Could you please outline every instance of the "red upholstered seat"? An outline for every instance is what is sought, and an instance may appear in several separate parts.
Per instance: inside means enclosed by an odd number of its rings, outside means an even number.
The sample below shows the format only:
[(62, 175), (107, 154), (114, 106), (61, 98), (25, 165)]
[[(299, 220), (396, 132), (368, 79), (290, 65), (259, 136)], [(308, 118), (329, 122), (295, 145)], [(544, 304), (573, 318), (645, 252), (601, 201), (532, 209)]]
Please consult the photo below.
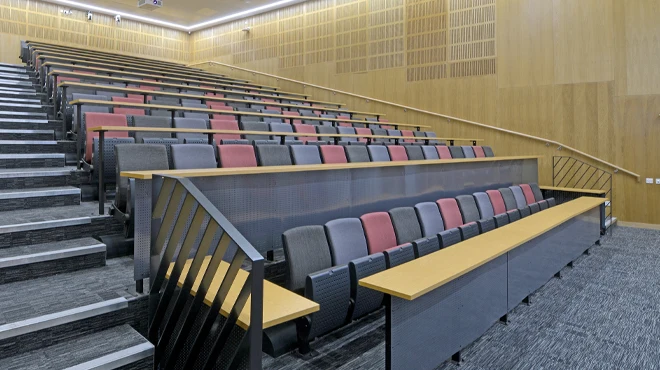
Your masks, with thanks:
[[(314, 126), (312, 125), (300, 124), (294, 124), (293, 127), (295, 132), (298, 133), (316, 134), (316, 131)], [(298, 137), (298, 140), (300, 140), (306, 143), (309, 141), (318, 141), (318, 137)]]
[[(358, 135), (371, 135), (373, 134), (370, 128), (361, 128), (357, 127), (359, 128), (355, 128), (357, 136)], [(358, 140), (361, 142), (366, 142), (368, 141), (367, 138), (359, 138)]]
[(254, 148), (252, 145), (218, 145), (219, 163), (221, 168), (251, 167), (256, 167), (257, 163)]
[(56, 85), (62, 82), (68, 81), (71, 82), (80, 82), (80, 80), (79, 78), (67, 77), (57, 76), (56, 79), (55, 83)]
[(340, 122), (337, 124), (341, 127), (353, 127), (352, 124), (345, 122)]
[(320, 145), (320, 151), (322, 158), (323, 164), (328, 164), (347, 163), (347, 159), (344, 147), (340, 145)]
[(528, 184), (521, 184), (519, 185), (522, 190), (528, 205), (536, 203), (536, 200), (534, 196), (533, 192), (531, 188)]
[[(300, 114), (299, 112), (291, 111), (282, 111), (282, 115), (287, 116), (300, 116)], [(293, 119), (293, 124), (302, 124), (302, 120), (298, 119), (294, 120)]]
[(267, 105), (266, 110), (272, 110), (282, 112), (282, 108), (278, 106), (268, 106)]
[(366, 214), (360, 217), (366, 237), (369, 254), (378, 253), (397, 246), (396, 237), (390, 216), (387, 212), (375, 212)]
[(275, 101), (274, 99), (266, 98), (262, 98), (261, 101), (265, 102), (269, 102), (274, 103)]
[[(401, 130), (401, 132), (402, 136), (407, 137), (413, 137), (414, 135), (412, 130)], [(411, 139), (405, 139), (402, 141), (407, 142), (414, 142), (417, 140)]]
[(485, 157), (485, 154), (483, 148), (480, 146), (472, 146), (472, 148), (476, 157), (479, 158)]
[(408, 158), (407, 153), (404, 146), (396, 145), (391, 145), (387, 146), (389, 154), (390, 154), (391, 161), (408, 161)]
[(379, 118), (378, 121), (381, 122), (386, 122), (384, 123), (390, 122), (388, 121), (390, 120), (386, 119)]
[(215, 109), (213, 108), (214, 106), (217, 107), (226, 106), (226, 103), (222, 102), (212, 101), (208, 101), (207, 100), (206, 105), (209, 109)]
[(141, 109), (133, 108), (124, 108), (116, 107), (113, 109), (113, 113), (116, 114), (128, 115), (137, 116), (144, 116), (145, 114), (145, 110)]
[[(100, 126), (116, 126), (127, 127), (126, 116), (121, 114), (100, 113), (89, 112), (85, 113), (86, 133), (86, 138), (85, 159), (90, 162), (92, 158), (92, 147), (93, 139), (99, 136), (98, 132), (93, 132), (89, 129)], [(128, 137), (128, 133), (125, 131), (114, 132), (110, 131), (103, 134), (107, 138), (113, 138)]]
[(139, 96), (139, 98), (123, 97), (119, 97), (113, 96), (112, 99), (113, 102), (120, 102), (137, 104), (141, 104), (144, 102), (142, 96)]
[(444, 226), (446, 230), (458, 227), (463, 225), (463, 220), (457, 203), (454, 198), (443, 198), (436, 201), (438, 205), (444, 222)]
[[(210, 122), (210, 126), (212, 130), (239, 130), (238, 122), (234, 120), (221, 120), (211, 119)], [(214, 139), (216, 143), (220, 143), (220, 140), (226, 139), (227, 140), (232, 140), (241, 139), (240, 134), (214, 134)]]
[(381, 125), (381, 128), (384, 129), (389, 130), (393, 130), (394, 128), (394, 126), (386, 125)]
[(213, 92), (207, 92), (206, 91), (205, 96), (215, 96), (215, 93)]
[(436, 148), (438, 152), (440, 160), (441, 159), (452, 159), (452, 156), (447, 146), (438, 145)]
[[(216, 105), (216, 103), (212, 103), (210, 107), (210, 109), (225, 111), (234, 111), (234, 107), (224, 105), (224, 103), (221, 105)], [(227, 114), (213, 114), (213, 119), (220, 120), (229, 120), (233, 121), (236, 120), (236, 116)]]
[[(141, 102), (144, 102), (144, 98), (143, 95), (135, 94), (127, 94), (127, 98), (129, 99), (138, 100)], [(147, 101), (150, 101), (154, 98), (151, 96), (147, 96)]]
[(155, 86), (140, 85), (139, 88), (140, 90), (151, 91), (156, 91), (160, 90), (160, 88)]
[(488, 195), (494, 210), (495, 214), (498, 215), (506, 213), (506, 207), (503, 199), (501, 193), (497, 190), (487, 190), (486, 192)]

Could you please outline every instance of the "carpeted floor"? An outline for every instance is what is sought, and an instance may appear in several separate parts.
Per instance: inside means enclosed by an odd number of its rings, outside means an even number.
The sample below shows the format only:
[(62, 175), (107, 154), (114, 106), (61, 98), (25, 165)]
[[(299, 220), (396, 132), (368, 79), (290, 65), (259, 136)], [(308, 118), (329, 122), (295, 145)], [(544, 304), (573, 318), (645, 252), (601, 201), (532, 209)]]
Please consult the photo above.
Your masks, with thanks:
[[(520, 305), (509, 314), (509, 325), (495, 324), (478, 340), (462, 352), (463, 361), (459, 367), (449, 362), (442, 364), (439, 369), (485, 370), (494, 369), (660, 369), (660, 231), (633, 228), (617, 227), (612, 236), (603, 237), (601, 246), (593, 246), (591, 255), (581, 257), (572, 268), (564, 268), (562, 279), (553, 279), (533, 295), (531, 306)], [(385, 354), (384, 309), (377, 312), (359, 321), (319, 339), (312, 344), (313, 351), (310, 357), (303, 358), (294, 351), (277, 359), (264, 357), (264, 369), (275, 370), (306, 369), (385, 369)]]

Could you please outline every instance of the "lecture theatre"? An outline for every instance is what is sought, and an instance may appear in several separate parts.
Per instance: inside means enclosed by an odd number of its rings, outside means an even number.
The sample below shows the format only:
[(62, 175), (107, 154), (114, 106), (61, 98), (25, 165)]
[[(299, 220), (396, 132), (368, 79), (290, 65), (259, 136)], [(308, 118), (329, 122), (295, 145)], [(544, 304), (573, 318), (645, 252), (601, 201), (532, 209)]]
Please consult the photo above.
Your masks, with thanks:
[(357, 370), (660, 369), (660, 205), (660, 118), (660, 5), (651, 0), (0, 0), (0, 370)]

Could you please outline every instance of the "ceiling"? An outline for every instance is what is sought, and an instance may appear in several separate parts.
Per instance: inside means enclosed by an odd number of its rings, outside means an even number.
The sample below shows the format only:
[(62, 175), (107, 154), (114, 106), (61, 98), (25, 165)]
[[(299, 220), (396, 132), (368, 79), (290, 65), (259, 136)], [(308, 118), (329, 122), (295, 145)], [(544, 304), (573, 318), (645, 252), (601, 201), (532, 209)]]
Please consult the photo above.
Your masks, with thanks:
[[(149, 18), (157, 22), (153, 22), (143, 19), (137, 19), (145, 22), (158, 24), (158, 21), (171, 23), (170, 27), (188, 30), (198, 30), (212, 25), (210, 24), (201, 24), (239, 13), (249, 11), (256, 8), (263, 7), (267, 8), (227, 19), (222, 19), (211, 24), (218, 24), (224, 21), (232, 20), (278, 8), (289, 6), (295, 3), (303, 2), (304, 0), (182, 0), (163, 0), (163, 7), (152, 10), (148, 10), (137, 7), (137, 0), (79, 0), (75, 1), (47, 0), (54, 3), (82, 10), (89, 10), (111, 14), (120, 13), (124, 17), (128, 18), (132, 15)], [(94, 7), (104, 8), (111, 11), (105, 12)]]

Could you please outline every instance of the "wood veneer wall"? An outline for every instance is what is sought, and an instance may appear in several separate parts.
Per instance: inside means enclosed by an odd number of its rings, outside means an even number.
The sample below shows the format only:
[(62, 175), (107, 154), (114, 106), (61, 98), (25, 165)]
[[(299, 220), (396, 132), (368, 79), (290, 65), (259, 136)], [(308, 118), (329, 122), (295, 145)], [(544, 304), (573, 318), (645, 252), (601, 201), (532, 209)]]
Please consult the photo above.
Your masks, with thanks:
[(189, 62), (190, 54), (189, 33), (124, 19), (117, 24), (112, 16), (95, 13), (92, 21), (87, 21), (86, 12), (77, 9), (70, 15), (64, 15), (61, 10), (70, 8), (46, 2), (31, 0), (0, 0), (0, 62), (9, 63), (19, 63), (20, 40), (28, 39), (87, 48), (183, 63)]
[[(660, 139), (660, 50), (656, 21), (660, 16), (657, 0), (313, 0), (294, 6), (193, 33), (192, 46), (194, 61), (213, 60), (483, 123), (558, 141), (647, 177), (660, 178), (660, 149), (657, 144)], [(432, 124), (439, 135), (479, 135), (493, 144), (498, 154), (540, 154), (545, 156), (540, 170), (544, 184), (551, 184), (551, 156), (569, 154), (556, 148), (517, 137), (437, 119), (425, 115), (307, 87), (314, 98), (343, 101), (356, 109), (386, 111), (390, 119)], [(660, 224), (660, 208), (651, 206), (660, 203), (660, 185), (648, 185), (621, 173), (615, 175), (615, 216), (627, 221)], [(218, 67), (211, 67), (218, 72), (239, 76), (301, 92), (303, 86)], [(246, 25), (252, 27), (249, 33), (241, 31)]]

